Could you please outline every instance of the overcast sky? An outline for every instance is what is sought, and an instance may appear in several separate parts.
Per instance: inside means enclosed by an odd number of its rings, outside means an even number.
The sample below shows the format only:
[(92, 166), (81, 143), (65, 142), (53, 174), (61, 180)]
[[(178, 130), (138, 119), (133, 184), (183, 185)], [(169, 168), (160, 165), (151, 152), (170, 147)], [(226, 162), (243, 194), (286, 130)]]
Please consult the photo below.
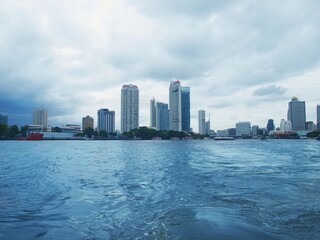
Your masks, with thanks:
[(133, 1), (117, 0), (73, 1), (57, 0), (53, 1), (37, 0), (0, 0), (0, 114), (9, 116), (9, 124), (23, 125), (32, 122), (32, 109), (40, 107), (48, 108), (48, 124), (55, 126), (71, 123), (80, 124), (83, 116), (92, 115), (96, 121), (98, 108), (108, 108), (116, 111), (116, 129), (120, 127), (120, 102), (122, 85), (129, 83), (136, 84), (140, 90), (140, 126), (150, 126), (149, 102), (153, 96), (157, 101), (168, 102), (169, 95), (168, 91), (171, 80), (180, 80), (183, 86), (189, 86), (191, 90), (191, 127), (198, 131), (197, 117), (199, 108), (205, 110), (207, 115), (211, 114), (211, 128), (216, 130), (234, 127), (237, 121), (249, 121), (253, 124), (265, 127), (269, 118), (274, 119), (277, 127), (282, 118), (286, 119), (288, 103), (293, 95), (306, 102), (307, 120), (316, 121), (316, 105), (320, 103), (320, 1), (316, 0), (261, 1), (243, 0), (230, 1), (200, 0), (191, 1), (175, 0), (137, 0)]

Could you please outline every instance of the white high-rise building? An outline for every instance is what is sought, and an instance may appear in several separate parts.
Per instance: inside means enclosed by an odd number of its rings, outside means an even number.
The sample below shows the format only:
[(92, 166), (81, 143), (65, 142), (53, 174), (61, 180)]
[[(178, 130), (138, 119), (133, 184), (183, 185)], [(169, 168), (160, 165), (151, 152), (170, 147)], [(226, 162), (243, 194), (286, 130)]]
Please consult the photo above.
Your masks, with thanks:
[(179, 81), (172, 81), (170, 85), (169, 92), (169, 129), (172, 130), (177, 131), (181, 131), (182, 129), (182, 122), (181, 103), (181, 86)]
[(290, 121), (287, 121), (283, 119), (281, 119), (280, 126), (280, 131), (286, 132), (288, 131), (292, 131), (292, 125)]
[(130, 130), (139, 128), (139, 89), (136, 85), (130, 84), (126, 84), (122, 86), (121, 93), (121, 131), (124, 132), (129, 132)]
[(48, 116), (47, 111), (46, 109), (38, 108), (39, 109), (34, 109), (33, 112), (33, 125), (36, 125), (47, 126), (47, 120)]

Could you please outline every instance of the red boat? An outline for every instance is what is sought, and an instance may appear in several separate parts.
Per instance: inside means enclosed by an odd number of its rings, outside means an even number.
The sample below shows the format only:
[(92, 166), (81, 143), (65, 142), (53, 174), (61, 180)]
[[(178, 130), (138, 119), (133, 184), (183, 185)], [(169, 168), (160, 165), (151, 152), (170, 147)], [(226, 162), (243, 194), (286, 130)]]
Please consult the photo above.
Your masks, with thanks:
[(27, 136), (27, 140), (42, 140), (43, 136), (43, 133), (32, 132)]

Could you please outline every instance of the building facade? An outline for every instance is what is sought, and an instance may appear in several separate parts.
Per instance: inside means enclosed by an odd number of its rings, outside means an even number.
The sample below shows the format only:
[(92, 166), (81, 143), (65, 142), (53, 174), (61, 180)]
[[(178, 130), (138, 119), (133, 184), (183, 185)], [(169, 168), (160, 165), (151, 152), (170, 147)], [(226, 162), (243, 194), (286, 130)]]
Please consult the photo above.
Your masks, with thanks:
[(190, 130), (190, 87), (181, 87), (181, 126), (181, 130), (184, 131), (189, 132)]
[(198, 113), (198, 130), (199, 134), (205, 134), (205, 111), (203, 110), (199, 110)]
[(97, 111), (97, 131), (99, 132), (103, 130), (104, 130), (109, 133), (111, 133), (115, 132), (115, 111), (110, 111), (107, 109), (101, 109)]
[(281, 119), (280, 126), (280, 131), (286, 132), (288, 131), (292, 131), (292, 125), (290, 121), (287, 121), (283, 119)]
[(237, 137), (246, 136), (251, 136), (251, 123), (249, 122), (240, 122), (236, 123), (236, 135)]
[(121, 131), (124, 132), (129, 132), (130, 130), (139, 128), (139, 89), (136, 85), (130, 84), (126, 84), (122, 86), (121, 93)]
[(181, 86), (179, 81), (172, 81), (170, 85), (169, 92), (169, 129), (175, 131), (181, 131), (182, 129), (182, 123), (181, 104)]
[(0, 124), (8, 125), (8, 116), (5, 116), (0, 114)]
[(85, 130), (87, 128), (94, 128), (94, 119), (91, 117), (87, 115), (87, 116), (82, 118), (82, 130)]
[(288, 113), (287, 120), (292, 122), (292, 129), (293, 131), (304, 130), (306, 129), (306, 117), (305, 102), (303, 101), (299, 101), (298, 98), (294, 97), (293, 97), (291, 101), (289, 102), (288, 107)]
[(39, 109), (34, 109), (33, 112), (33, 125), (38, 125), (45, 126), (49, 125), (47, 123), (47, 120), (48, 116), (47, 111), (46, 109), (38, 108)]
[(273, 119), (269, 119), (267, 123), (267, 127), (265, 128), (267, 128), (267, 132), (270, 133), (270, 132), (275, 130), (275, 126), (274, 121)]
[(320, 129), (320, 105), (317, 105), (317, 129)]
[(156, 102), (154, 98), (150, 100), (150, 127), (152, 128), (156, 128)]
[(165, 130), (169, 130), (169, 113), (168, 104), (160, 102), (157, 102), (156, 105), (156, 130), (160, 131)]
[(259, 134), (259, 126), (257, 125), (253, 125), (252, 128), (252, 136), (258, 136)]

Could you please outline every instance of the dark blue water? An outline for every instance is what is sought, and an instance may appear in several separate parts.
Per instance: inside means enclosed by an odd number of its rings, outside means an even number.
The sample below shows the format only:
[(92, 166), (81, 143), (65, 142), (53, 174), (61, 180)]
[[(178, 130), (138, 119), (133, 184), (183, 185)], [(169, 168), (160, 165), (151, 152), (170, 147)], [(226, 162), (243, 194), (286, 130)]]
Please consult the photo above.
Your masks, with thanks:
[(319, 239), (320, 229), (320, 142), (308, 140), (273, 140), (268, 141), (248, 140), (230, 141), (42, 141), (38, 142), (26, 141), (0, 141), (0, 239)]

